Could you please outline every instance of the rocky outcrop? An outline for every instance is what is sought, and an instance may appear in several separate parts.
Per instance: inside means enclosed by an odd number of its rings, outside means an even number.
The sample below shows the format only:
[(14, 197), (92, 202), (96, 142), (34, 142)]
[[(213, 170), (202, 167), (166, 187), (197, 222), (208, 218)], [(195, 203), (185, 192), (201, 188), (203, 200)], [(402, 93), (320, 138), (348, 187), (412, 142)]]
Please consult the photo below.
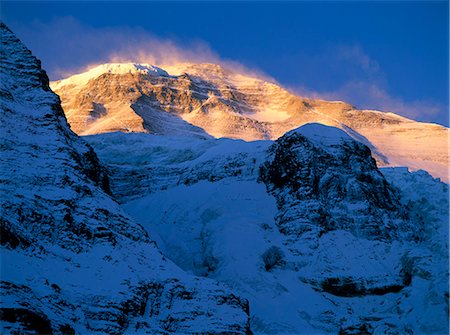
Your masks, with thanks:
[(290, 236), (300, 236), (304, 233), (321, 235), (334, 230), (344, 230), (352, 232), (355, 236), (371, 239), (391, 239), (398, 235), (400, 231), (411, 233), (413, 239), (413, 229), (407, 223), (407, 213), (400, 205), (398, 197), (379, 171), (368, 147), (352, 139), (341, 130), (317, 124), (310, 124), (288, 133), (276, 141), (270, 149), (271, 157), (261, 168), (260, 177), (277, 200), (279, 211), (277, 218), (277, 224), (282, 232)]
[(1, 23), (1, 73), (0, 90), (1, 96), (0, 135), (2, 167), (1, 172), (1, 254), (2, 262), (1, 295), (1, 325), (3, 334), (32, 333), (46, 334), (129, 333), (223, 333), (244, 334), (248, 332), (248, 302), (232, 293), (222, 285), (206, 279), (199, 279), (186, 274), (162, 256), (147, 232), (132, 220), (109, 195), (109, 181), (93, 149), (70, 130), (61, 108), (59, 98), (49, 88), (48, 79), (39, 62), (5, 25)]

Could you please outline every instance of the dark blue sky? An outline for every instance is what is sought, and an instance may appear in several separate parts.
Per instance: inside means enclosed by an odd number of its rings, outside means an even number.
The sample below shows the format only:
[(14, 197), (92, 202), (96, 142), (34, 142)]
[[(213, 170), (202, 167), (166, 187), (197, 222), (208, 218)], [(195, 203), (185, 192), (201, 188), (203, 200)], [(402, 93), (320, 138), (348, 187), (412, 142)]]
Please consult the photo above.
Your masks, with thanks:
[(186, 51), (186, 58), (214, 61), (218, 59), (235, 61), (247, 67), (264, 72), (291, 90), (307, 95), (347, 101), (361, 108), (389, 110), (418, 120), (436, 122), (448, 126), (448, 38), (448, 2), (416, 1), (380, 2), (331, 1), (323, 2), (80, 2), (2, 2), (2, 18), (43, 62), (52, 79), (58, 79), (63, 73), (72, 72), (89, 64), (108, 61), (111, 54), (127, 51), (128, 56), (133, 54), (133, 46), (144, 47), (157, 52), (160, 60), (172, 52), (178, 53)]

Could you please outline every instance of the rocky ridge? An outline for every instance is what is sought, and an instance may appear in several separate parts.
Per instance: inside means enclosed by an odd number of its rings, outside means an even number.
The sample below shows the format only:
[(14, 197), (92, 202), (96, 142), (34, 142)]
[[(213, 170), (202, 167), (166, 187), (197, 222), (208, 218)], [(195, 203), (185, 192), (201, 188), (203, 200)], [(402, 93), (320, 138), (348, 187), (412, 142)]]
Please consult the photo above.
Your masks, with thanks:
[(2, 267), (1, 290), (1, 328), (3, 334), (73, 334), (150, 333), (155, 334), (171, 332), (186, 333), (244, 334), (248, 332), (248, 301), (235, 295), (227, 288), (208, 279), (202, 279), (186, 274), (162, 255), (146, 231), (132, 220), (110, 196), (108, 178), (93, 149), (70, 130), (60, 104), (59, 98), (50, 89), (48, 79), (39, 62), (2, 22), (0, 27), (2, 40), (0, 93), (2, 106), (0, 138), (2, 150), (1, 189), (1, 249)]

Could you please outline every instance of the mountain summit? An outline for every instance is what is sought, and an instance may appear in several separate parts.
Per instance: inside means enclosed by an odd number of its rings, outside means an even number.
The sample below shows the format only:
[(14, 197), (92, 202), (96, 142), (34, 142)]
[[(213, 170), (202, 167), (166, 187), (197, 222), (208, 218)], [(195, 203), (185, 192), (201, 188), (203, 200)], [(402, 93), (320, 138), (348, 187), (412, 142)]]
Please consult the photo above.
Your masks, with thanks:
[(52, 89), (60, 95), (65, 112), (72, 129), (79, 135), (97, 134), (114, 131), (139, 132), (167, 135), (184, 135), (224, 137), (249, 141), (265, 139), (277, 139), (288, 131), (307, 123), (313, 122), (340, 128), (353, 138), (367, 145), (380, 166), (406, 166), (413, 170), (423, 169), (448, 182), (448, 129), (440, 125), (417, 122), (395, 114), (370, 110), (359, 110), (346, 102), (310, 99), (293, 94), (279, 85), (213, 64), (196, 64), (184, 63), (162, 69), (149, 64), (123, 64), (104, 64), (85, 72), (51, 84)]

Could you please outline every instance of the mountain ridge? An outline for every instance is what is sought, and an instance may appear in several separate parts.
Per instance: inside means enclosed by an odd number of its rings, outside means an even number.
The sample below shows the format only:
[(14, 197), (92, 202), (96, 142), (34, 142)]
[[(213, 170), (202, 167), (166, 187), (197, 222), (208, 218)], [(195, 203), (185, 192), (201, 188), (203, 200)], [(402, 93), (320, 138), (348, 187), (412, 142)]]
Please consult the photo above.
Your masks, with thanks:
[(80, 135), (86, 135), (114, 131), (148, 132), (158, 134), (190, 134), (196, 136), (226, 137), (246, 140), (277, 139), (290, 130), (307, 123), (319, 123), (343, 129), (353, 138), (368, 145), (380, 166), (407, 166), (413, 170), (424, 169), (448, 183), (448, 149), (449, 129), (439, 125), (417, 122), (393, 113), (370, 110), (358, 110), (346, 102), (311, 99), (295, 95), (278, 85), (212, 64), (194, 64), (186, 63), (158, 68), (146, 64), (103, 64), (85, 73), (51, 83), (52, 88), (60, 95), (65, 112), (72, 129)]
[(4, 24), (0, 23), (1, 44), (0, 89), (1, 100), (0, 129), (1, 161), (0, 180), (1, 276), (0, 327), (3, 334), (84, 334), (193, 332), (248, 334), (248, 302), (236, 296), (226, 287), (208, 279), (188, 275), (163, 256), (146, 230), (132, 219), (111, 196), (107, 176), (92, 147), (70, 130), (57, 96), (49, 88), (47, 75), (36, 58)]

